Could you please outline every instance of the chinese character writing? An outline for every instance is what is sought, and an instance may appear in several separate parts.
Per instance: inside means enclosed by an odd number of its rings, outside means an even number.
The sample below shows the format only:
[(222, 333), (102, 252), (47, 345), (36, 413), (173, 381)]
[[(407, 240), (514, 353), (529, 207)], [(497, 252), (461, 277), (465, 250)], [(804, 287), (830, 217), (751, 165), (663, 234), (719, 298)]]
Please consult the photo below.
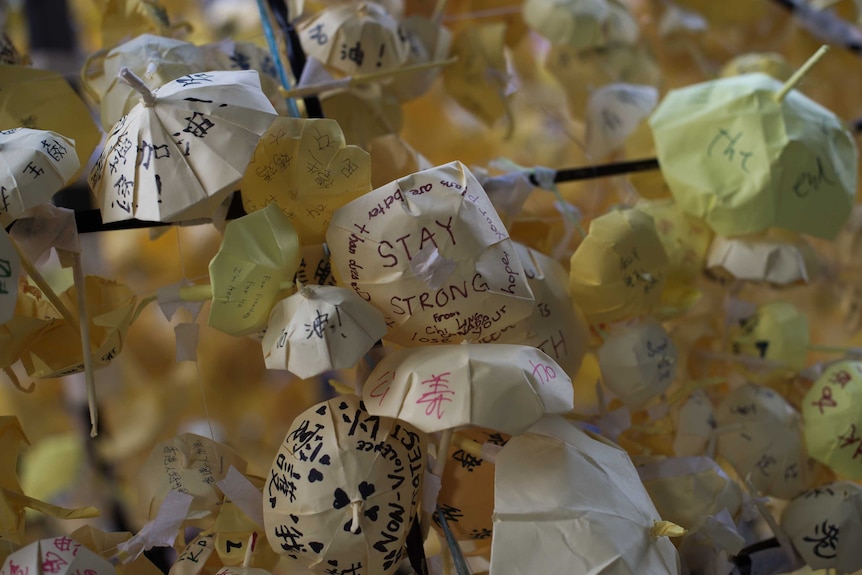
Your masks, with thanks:
[(58, 161), (62, 160), (68, 152), (67, 148), (53, 138), (41, 140), (42, 147), (45, 148), (46, 152), (53, 160)]
[(207, 73), (192, 73), (173, 80), (184, 87), (188, 87), (193, 86), (212, 83), (212, 75)]
[(328, 37), (323, 31), (323, 24), (319, 24), (311, 29), (310, 34), (310, 38), (316, 41), (320, 45), (325, 45), (328, 41)]
[(170, 158), (170, 151), (168, 145), (164, 144), (160, 146), (156, 146), (149, 142), (142, 140), (140, 146), (138, 146), (137, 150), (141, 156), (140, 163), (145, 169), (149, 169), (152, 160), (155, 159)]
[(38, 167), (34, 165), (31, 160), (21, 173), (27, 173), (28, 171), (33, 175), (33, 179), (37, 179), (40, 176), (44, 174), (44, 169)]
[(8, 213), (9, 205), (9, 198), (7, 188), (3, 186), (0, 186), (0, 213)]
[(341, 60), (348, 60), (355, 63), (357, 66), (361, 67), (364, 60), (364, 51), (362, 50), (361, 43), (357, 40), (355, 46), (349, 48), (347, 44), (342, 44), (340, 54)]
[(832, 394), (831, 387), (827, 386), (823, 386), (821, 397), (817, 401), (811, 402), (811, 405), (814, 405), (818, 407), (821, 415), (824, 413), (823, 408), (826, 407), (836, 407), (837, 405), (836, 401), (833, 399)]
[(430, 378), (420, 382), (422, 386), (427, 386), (428, 391), (424, 392), (416, 402), (417, 405), (426, 404), (425, 414), (429, 416), (435, 415), (439, 421), (443, 416), (443, 406), (444, 402), (452, 402), (455, 391), (449, 389), (448, 379), (443, 379), (449, 376), (451, 372), (445, 372), (438, 375), (432, 374)]
[(203, 138), (207, 135), (209, 130), (213, 128), (216, 125), (199, 112), (193, 112), (192, 116), (183, 118), (188, 122), (187, 127), (183, 129), (183, 132), (189, 133), (198, 138)]
[(821, 524), (814, 526), (815, 536), (805, 536), (802, 540), (815, 544), (812, 551), (816, 556), (826, 559), (831, 559), (837, 557), (837, 547), (840, 529), (837, 526), (828, 522), (828, 520), (824, 520)]

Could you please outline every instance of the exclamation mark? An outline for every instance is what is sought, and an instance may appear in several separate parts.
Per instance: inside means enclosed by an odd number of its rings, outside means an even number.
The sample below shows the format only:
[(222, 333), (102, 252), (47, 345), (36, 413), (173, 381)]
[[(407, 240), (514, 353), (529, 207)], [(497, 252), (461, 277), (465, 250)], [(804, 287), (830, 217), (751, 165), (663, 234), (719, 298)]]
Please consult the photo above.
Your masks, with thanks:
[(385, 44), (381, 44), (378, 58), (377, 66), (378, 68), (382, 66), (382, 59), (384, 55), (385, 49)]
[(162, 185), (161, 180), (159, 175), (155, 175), (155, 181), (157, 188), (157, 193), (159, 198), (158, 201), (159, 204), (162, 203), (161, 195), (162, 191)]

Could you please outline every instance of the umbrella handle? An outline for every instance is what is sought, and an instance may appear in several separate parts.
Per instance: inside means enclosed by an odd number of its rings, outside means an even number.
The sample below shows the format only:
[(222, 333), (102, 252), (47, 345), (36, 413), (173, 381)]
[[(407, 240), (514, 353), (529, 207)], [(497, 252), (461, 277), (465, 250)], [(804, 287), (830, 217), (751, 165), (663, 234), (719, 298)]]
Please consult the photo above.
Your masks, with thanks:
[(103, 63), (106, 58), (108, 53), (106, 49), (100, 49), (86, 58), (80, 74), (81, 85), (90, 97), (98, 104), (101, 102), (101, 97), (91, 85), (91, 80), (100, 77), (104, 75), (104, 70)]

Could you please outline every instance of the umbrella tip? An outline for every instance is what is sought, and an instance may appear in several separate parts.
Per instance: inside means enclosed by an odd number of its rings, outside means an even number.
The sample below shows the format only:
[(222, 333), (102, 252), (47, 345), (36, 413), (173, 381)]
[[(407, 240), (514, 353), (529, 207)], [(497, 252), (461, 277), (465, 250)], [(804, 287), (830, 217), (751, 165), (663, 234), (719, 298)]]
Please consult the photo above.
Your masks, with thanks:
[(125, 83), (141, 94), (143, 103), (147, 107), (152, 107), (154, 104), (156, 99), (155, 95), (139, 76), (136, 75), (132, 70), (125, 66), (123, 66), (118, 73), (118, 78)]

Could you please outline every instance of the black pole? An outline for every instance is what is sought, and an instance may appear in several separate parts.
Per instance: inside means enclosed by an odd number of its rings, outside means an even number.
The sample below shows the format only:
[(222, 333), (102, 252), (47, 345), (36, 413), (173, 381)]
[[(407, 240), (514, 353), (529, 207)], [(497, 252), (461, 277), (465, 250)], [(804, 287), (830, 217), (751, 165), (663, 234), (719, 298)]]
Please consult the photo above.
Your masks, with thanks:
[[(554, 183), (560, 183), (614, 176), (638, 172), (655, 170), (660, 168), (657, 158), (644, 159), (591, 166), (557, 170), (554, 179)], [(540, 181), (536, 178), (535, 173), (530, 173), (528, 177), (531, 183), (536, 186), (540, 186)]]

